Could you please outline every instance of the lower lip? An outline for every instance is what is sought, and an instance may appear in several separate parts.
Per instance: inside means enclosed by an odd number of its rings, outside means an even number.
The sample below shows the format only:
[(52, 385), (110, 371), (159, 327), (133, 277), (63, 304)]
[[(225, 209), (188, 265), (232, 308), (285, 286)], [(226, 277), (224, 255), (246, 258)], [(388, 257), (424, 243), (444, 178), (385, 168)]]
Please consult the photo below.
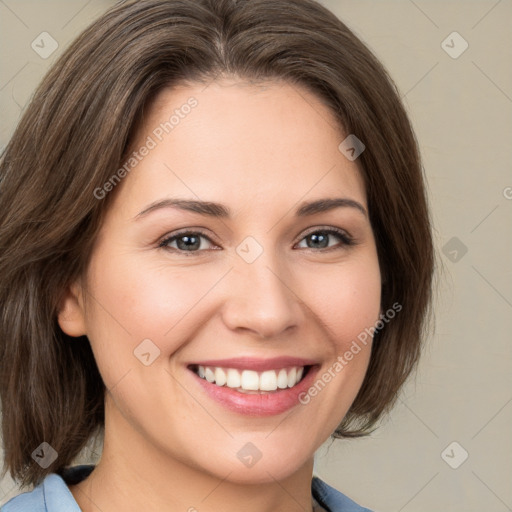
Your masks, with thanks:
[(312, 366), (309, 370), (306, 376), (294, 387), (272, 392), (250, 393), (242, 393), (226, 386), (218, 386), (200, 377), (191, 370), (191, 372), (206, 393), (214, 400), (230, 410), (240, 414), (252, 416), (269, 416), (283, 413), (300, 403), (299, 397), (310, 387), (315, 375), (318, 371), (318, 366)]

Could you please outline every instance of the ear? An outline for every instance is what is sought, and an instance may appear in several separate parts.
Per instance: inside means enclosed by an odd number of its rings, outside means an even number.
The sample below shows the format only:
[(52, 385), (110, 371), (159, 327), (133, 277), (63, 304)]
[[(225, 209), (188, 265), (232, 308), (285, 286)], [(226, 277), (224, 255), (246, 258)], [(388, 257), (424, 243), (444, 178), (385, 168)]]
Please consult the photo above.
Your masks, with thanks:
[(68, 287), (65, 291), (60, 302), (57, 317), (59, 325), (63, 332), (74, 337), (78, 337), (86, 334), (85, 312), (83, 298), (83, 290), (80, 282), (78, 279)]

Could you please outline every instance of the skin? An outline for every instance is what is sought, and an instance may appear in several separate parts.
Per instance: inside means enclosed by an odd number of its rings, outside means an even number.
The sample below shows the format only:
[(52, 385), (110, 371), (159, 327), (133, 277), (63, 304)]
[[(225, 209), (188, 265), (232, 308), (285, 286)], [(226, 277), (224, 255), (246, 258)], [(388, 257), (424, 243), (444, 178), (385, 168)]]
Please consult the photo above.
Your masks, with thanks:
[[(231, 411), (207, 397), (186, 365), (193, 361), (244, 356), (265, 358), (286, 355), (318, 360), (321, 374), (332, 366), (338, 355), (343, 355), (357, 335), (377, 321), (380, 310), (381, 278), (374, 236), (368, 217), (353, 207), (342, 207), (299, 219), (294, 210), (304, 201), (337, 197), (351, 198), (367, 209), (365, 189), (359, 165), (346, 159), (337, 147), (345, 137), (328, 108), (310, 92), (283, 82), (269, 82), (263, 87), (227, 78), (209, 84), (189, 84), (162, 91), (148, 110), (133, 147), (140, 148), (152, 131), (193, 95), (199, 103), (118, 185), (90, 260), (87, 275), (69, 287), (58, 316), (60, 327), (71, 336), (87, 334), (106, 388), (105, 439), (102, 459), (88, 479), (69, 488), (84, 512), (125, 510), (258, 512), (312, 510), (310, 490), (314, 453), (342, 420), (358, 392), (367, 369), (371, 347), (368, 343), (308, 405), (298, 405), (282, 414), (256, 418)], [(172, 208), (160, 209), (134, 220), (153, 201), (173, 197), (221, 202), (232, 210), (232, 219), (219, 219)], [(201, 228), (210, 240), (202, 237), (200, 249), (187, 253), (176, 240), (163, 249), (157, 242), (183, 228)], [(340, 228), (358, 242), (350, 247), (335, 235), (329, 235), (328, 247), (313, 245), (309, 236), (325, 228)], [(161, 354), (147, 367), (134, 356), (133, 350), (147, 337), (160, 349)], [(264, 252), (252, 263), (246, 262), (235, 250), (248, 235), (257, 240)], [(245, 467), (236, 454), (249, 441), (263, 454), (253, 467)]]

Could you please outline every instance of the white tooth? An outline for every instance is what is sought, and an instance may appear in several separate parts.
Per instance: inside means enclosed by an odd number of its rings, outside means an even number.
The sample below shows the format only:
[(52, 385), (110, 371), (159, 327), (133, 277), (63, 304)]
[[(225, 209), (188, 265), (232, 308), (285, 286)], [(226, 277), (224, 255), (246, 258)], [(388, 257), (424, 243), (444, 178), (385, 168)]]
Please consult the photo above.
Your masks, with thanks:
[(259, 390), (259, 377), (257, 371), (247, 370), (243, 370), (241, 377), (241, 387), (246, 390)]
[(260, 378), (260, 382), (259, 389), (266, 391), (273, 391), (277, 389), (277, 376), (274, 370), (265, 371), (261, 374)]
[(215, 378), (215, 376), (214, 372), (210, 367), (206, 367), (205, 370), (205, 379), (209, 382), (214, 382)]
[(287, 373), (285, 369), (281, 369), (278, 374), (277, 379), (277, 385), (280, 389), (284, 389), (288, 387), (288, 378)]
[(290, 388), (294, 386), (296, 382), (296, 376), (297, 370), (294, 366), (293, 368), (289, 369), (288, 374), (288, 387), (290, 387)]
[(244, 370), (241, 372), (236, 369), (225, 369), (217, 367), (206, 367), (198, 365), (197, 370), (197, 374), (211, 383), (215, 382), (219, 386), (226, 386), (231, 388), (249, 391), (274, 391), (278, 389), (284, 389), (295, 386), (301, 380), (304, 371), (304, 367), (294, 367), (287, 370), (283, 369), (278, 371), (272, 370), (265, 371), (260, 374), (258, 372), (250, 370)]
[(227, 378), (226, 385), (231, 388), (239, 388), (241, 384), (241, 380), (240, 373), (235, 369), (228, 369), (227, 372)]
[(218, 386), (222, 386), (225, 384), (227, 379), (226, 374), (222, 368), (216, 368), (214, 374), (215, 372), (215, 382)]

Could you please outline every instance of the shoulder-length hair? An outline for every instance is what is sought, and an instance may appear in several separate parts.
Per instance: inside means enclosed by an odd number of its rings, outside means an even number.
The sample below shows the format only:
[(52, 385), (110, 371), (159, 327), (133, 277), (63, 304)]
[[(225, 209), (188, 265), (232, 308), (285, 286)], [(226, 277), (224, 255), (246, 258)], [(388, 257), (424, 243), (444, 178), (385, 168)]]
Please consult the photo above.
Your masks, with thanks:
[[(377, 327), (368, 368), (362, 387), (334, 437), (365, 436), (393, 403), (400, 388), (417, 363), (429, 316), (434, 258), (425, 184), (416, 139), (394, 83), (378, 60), (342, 21), (314, 0), (140, 0), (119, 3), (94, 22), (64, 52), (41, 83), (0, 159), (0, 392), (2, 404), (2, 432), (5, 451), (4, 469), (23, 485), (36, 484), (49, 472), (62, 472), (92, 437), (101, 432), (104, 420), (104, 387), (87, 338), (70, 338), (57, 326), (57, 309), (66, 287), (86, 271), (90, 252), (113, 192), (98, 200), (97, 192), (122, 164), (143, 111), (162, 88), (189, 82), (208, 82), (223, 74), (250, 81), (283, 80), (308, 88), (328, 106), (344, 130), (339, 140), (352, 133), (367, 146), (359, 157), (382, 275), (381, 303), (382, 311), (402, 309), (393, 319)], [(48, 468), (42, 468), (31, 456), (41, 442), (48, 442), (59, 455)]]

